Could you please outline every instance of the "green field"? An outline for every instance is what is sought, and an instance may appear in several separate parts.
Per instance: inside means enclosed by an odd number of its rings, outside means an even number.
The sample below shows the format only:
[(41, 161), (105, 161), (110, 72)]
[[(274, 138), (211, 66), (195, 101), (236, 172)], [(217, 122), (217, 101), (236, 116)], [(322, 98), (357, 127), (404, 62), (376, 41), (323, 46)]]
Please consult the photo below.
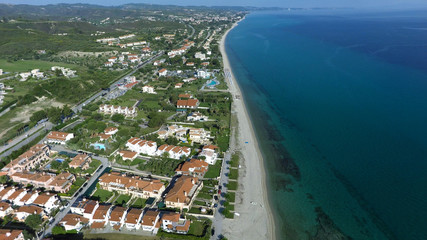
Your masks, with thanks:
[(238, 169), (230, 169), (230, 171), (229, 175), (228, 175), (230, 179), (232, 179), (237, 180), (238, 178)]
[(39, 69), (42, 71), (51, 70), (49, 69), (53, 66), (58, 66), (67, 67), (76, 70), (77, 68), (81, 68), (82, 67), (76, 65), (57, 62), (53, 62), (34, 60), (22, 60), (10, 62), (4, 59), (0, 59), (0, 68), (4, 70), (2, 71), (9, 72), (23, 72), (28, 71), (34, 69)]
[(229, 181), (228, 185), (227, 183), (227, 188), (230, 190), (237, 190), (238, 185), (237, 181)]

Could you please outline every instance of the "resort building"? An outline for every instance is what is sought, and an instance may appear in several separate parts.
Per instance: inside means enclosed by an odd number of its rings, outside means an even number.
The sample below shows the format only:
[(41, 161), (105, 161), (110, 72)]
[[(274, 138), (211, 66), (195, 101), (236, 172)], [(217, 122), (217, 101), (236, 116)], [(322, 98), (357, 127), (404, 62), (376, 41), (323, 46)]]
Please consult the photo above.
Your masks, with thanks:
[(185, 219), (186, 218), (181, 218), (179, 213), (171, 212), (163, 212), (162, 216), (161, 217), (161, 226), (164, 231), (182, 234), (187, 234), (189, 230), (191, 222), (190, 221)]
[(13, 160), (2, 169), (3, 172), (7, 172), (9, 174), (13, 174), (17, 172), (29, 171), (39, 165), (43, 161), (49, 159), (50, 149), (47, 145), (41, 144), (37, 144), (29, 149), (29, 150), (22, 154), (17, 158)]
[(143, 209), (133, 208), (132, 207), (126, 216), (125, 223), (126, 228), (129, 230), (135, 230), (133, 229), (139, 230), (141, 226), (141, 221), (143, 214)]
[(187, 147), (185, 147), (170, 145), (165, 144), (161, 146), (160, 146), (156, 152), (156, 155), (159, 156), (163, 156), (166, 154), (168, 158), (176, 159), (180, 159), (183, 156), (187, 157), (190, 155), (191, 151), (191, 149)]
[(129, 139), (125, 146), (127, 147), (132, 151), (136, 152), (140, 154), (144, 154), (152, 156), (155, 155), (157, 148), (157, 143), (153, 141), (151, 141), (143, 140), (139, 138), (134, 137), (130, 139)]
[(12, 204), (2, 201), (1, 203), (0, 201), (0, 217), (3, 218), (7, 215), (12, 214), (10, 213), (14, 213), (13, 212)]
[(193, 201), (198, 192), (203, 186), (203, 182), (198, 179), (199, 178), (188, 176), (180, 176), (173, 179), (170, 184), (169, 190), (165, 196), (166, 207), (176, 208), (183, 209), (190, 209)]
[(154, 233), (152, 234), (157, 234), (158, 230), (160, 227), (160, 212), (152, 210), (147, 210), (143, 216), (141, 223), (142, 229), (144, 231), (148, 231)]
[(114, 227), (116, 230), (120, 229), (123, 225), (126, 218), (127, 209), (123, 207), (119, 206), (115, 206), (113, 210), (111, 211), (109, 219), (110, 226)]
[(101, 188), (110, 191), (116, 191), (122, 194), (126, 194), (131, 195), (134, 197), (144, 198), (146, 199), (151, 197), (152, 198), (160, 199), (161, 195), (165, 189), (164, 184), (159, 180), (148, 180), (142, 179), (137, 176), (130, 177), (116, 172), (110, 173), (104, 173), (99, 179), (99, 184)]
[(58, 175), (53, 174), (49, 173), (43, 173), (21, 172), (16, 172), (10, 176), (13, 181), (20, 184), (25, 185), (31, 184), (37, 188), (44, 188), (49, 191), (54, 191), (58, 192), (63, 193), (67, 192), (70, 188), (75, 179), (74, 175), (70, 173), (62, 173)]
[(195, 143), (204, 144), (209, 144), (211, 136), (210, 137), (210, 132), (202, 128), (191, 128), (189, 131), (189, 140), (190, 140)]
[(0, 229), (0, 239), (3, 240), (23, 240), (25, 239), (23, 234), (23, 230), (19, 230), (5, 229)]
[(56, 131), (51, 131), (46, 137), (46, 143), (59, 144), (65, 144), (65, 143), (75, 137), (73, 133), (60, 132)]
[(111, 209), (112, 206), (110, 205), (99, 205), (99, 206), (95, 211), (92, 218), (88, 220), (90, 224), (99, 223), (94, 225), (96, 226), (100, 225), (105, 226), (108, 221), (109, 217), (110, 217)]
[(26, 218), (30, 215), (36, 214), (42, 216), (40, 217), (45, 217), (46, 215), (42, 208), (37, 206), (31, 205), (26, 205), (19, 207), (15, 212), (15, 217), (18, 221), (23, 222), (24, 222)]
[(208, 170), (208, 168), (209, 164), (206, 162), (202, 160), (196, 159), (191, 159), (191, 160), (183, 162), (184, 163), (179, 164), (177, 169), (175, 170), (178, 175), (186, 175), (201, 178), (205, 175)]
[(208, 146), (204, 146), (201, 153), (200, 152), (199, 157), (204, 157), (206, 162), (211, 165), (215, 165), (218, 155), (217, 150), (218, 152), (218, 147), (213, 145), (206, 145)]
[(125, 107), (110, 105), (103, 104), (99, 106), (99, 111), (100, 113), (109, 114), (121, 114), (126, 116), (127, 117), (131, 117), (136, 116), (137, 112), (137, 109), (133, 107)]
[(28, 190), (25, 195), (21, 198), (16, 198), (13, 200), (13, 204), (19, 206), (27, 205), (32, 204), (35, 199), (39, 196), (39, 192), (37, 191), (29, 192)]
[(113, 135), (117, 133), (118, 132), (118, 128), (114, 127), (107, 127), (104, 131), (105, 134), (108, 135)]
[(183, 83), (176, 83), (175, 86), (175, 88), (183, 88), (181, 87), (185, 84)]
[(77, 201), (70, 207), (71, 212), (76, 214), (81, 215), (85, 218), (89, 219), (90, 221), (95, 213), (99, 206), (99, 203), (96, 201), (85, 199), (80, 200), (82, 201)]
[(187, 117), (187, 121), (204, 121), (208, 120), (208, 117), (204, 115), (199, 112), (194, 112), (190, 113)]
[(37, 198), (31, 203), (33, 204), (41, 207), (45, 209), (45, 212), (50, 213), (52, 209), (59, 207), (59, 197), (55, 194), (50, 194), (49, 192), (38, 195)]
[(92, 162), (92, 158), (89, 155), (85, 154), (79, 154), (75, 156), (69, 164), (70, 167), (73, 168), (79, 168), (83, 170), (84, 170), (88, 169), (91, 162)]
[(68, 214), (64, 216), (64, 218), (58, 223), (61, 225), (65, 228), (66, 231), (75, 230), (80, 231), (85, 225), (89, 223), (89, 219), (86, 218), (80, 215), (72, 213), (68, 213)]
[(198, 100), (199, 99), (189, 99), (185, 100), (178, 100), (177, 103), (177, 108), (183, 108), (196, 109), (199, 105), (200, 104)]
[(122, 158), (124, 160), (134, 160), (138, 155), (138, 153), (136, 152), (126, 150), (122, 150), (118, 153)]

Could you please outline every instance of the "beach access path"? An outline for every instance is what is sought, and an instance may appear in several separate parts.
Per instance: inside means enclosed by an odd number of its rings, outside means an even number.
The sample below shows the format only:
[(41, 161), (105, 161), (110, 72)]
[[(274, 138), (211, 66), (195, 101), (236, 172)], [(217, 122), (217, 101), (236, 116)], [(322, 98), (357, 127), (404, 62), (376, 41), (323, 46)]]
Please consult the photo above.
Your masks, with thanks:
[(239, 215), (235, 215), (234, 219), (223, 219), (222, 228), (222, 233), (219, 233), (230, 239), (275, 239), (274, 224), (273, 216), (269, 205), (267, 192), (265, 171), (264, 169), (263, 160), (255, 134), (239, 87), (233, 75), (228, 58), (225, 51), (225, 39), (229, 31), (239, 24), (235, 23), (232, 28), (225, 33), (220, 43), (220, 50), (223, 57), (224, 71), (229, 90), (233, 97), (232, 113), (236, 115), (238, 119), (236, 137), (233, 133), (232, 138), (237, 137), (235, 145), (231, 151), (239, 151), (242, 153), (240, 161), (241, 167), (239, 170), (239, 186), (236, 194), (235, 211)]

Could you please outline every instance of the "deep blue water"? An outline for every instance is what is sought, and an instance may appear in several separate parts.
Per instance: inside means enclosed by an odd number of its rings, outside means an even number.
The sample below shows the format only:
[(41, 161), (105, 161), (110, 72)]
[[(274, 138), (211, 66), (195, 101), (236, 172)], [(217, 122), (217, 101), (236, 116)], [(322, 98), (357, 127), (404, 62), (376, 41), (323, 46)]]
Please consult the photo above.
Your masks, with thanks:
[[(315, 11), (295, 11), (289, 12), (257, 12), (250, 15), (228, 34), (226, 48), (235, 75), (243, 92), (266, 161), (272, 208), (278, 223), (279, 234), (284, 238), (307, 239), (316, 232), (314, 207), (321, 207), (343, 233), (357, 239), (427, 239), (427, 36), (427, 11), (377, 13), (373, 12)], [(291, 160), (298, 166), (300, 177), (288, 174)]]

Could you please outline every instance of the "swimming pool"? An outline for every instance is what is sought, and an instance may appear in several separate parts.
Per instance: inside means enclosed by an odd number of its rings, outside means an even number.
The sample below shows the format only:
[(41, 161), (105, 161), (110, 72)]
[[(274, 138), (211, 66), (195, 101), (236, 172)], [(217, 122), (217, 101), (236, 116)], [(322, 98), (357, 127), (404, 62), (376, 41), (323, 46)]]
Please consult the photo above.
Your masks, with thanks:
[(95, 149), (98, 150), (106, 150), (106, 148), (104, 144), (100, 143), (95, 143), (90, 145), (93, 146), (94, 146)]
[(56, 158), (58, 159), (54, 159), (58, 162), (63, 163), (64, 161), (64, 159), (60, 158)]
[(215, 80), (209, 80), (207, 83), (207, 87), (212, 87), (219, 84), (219, 82)]

